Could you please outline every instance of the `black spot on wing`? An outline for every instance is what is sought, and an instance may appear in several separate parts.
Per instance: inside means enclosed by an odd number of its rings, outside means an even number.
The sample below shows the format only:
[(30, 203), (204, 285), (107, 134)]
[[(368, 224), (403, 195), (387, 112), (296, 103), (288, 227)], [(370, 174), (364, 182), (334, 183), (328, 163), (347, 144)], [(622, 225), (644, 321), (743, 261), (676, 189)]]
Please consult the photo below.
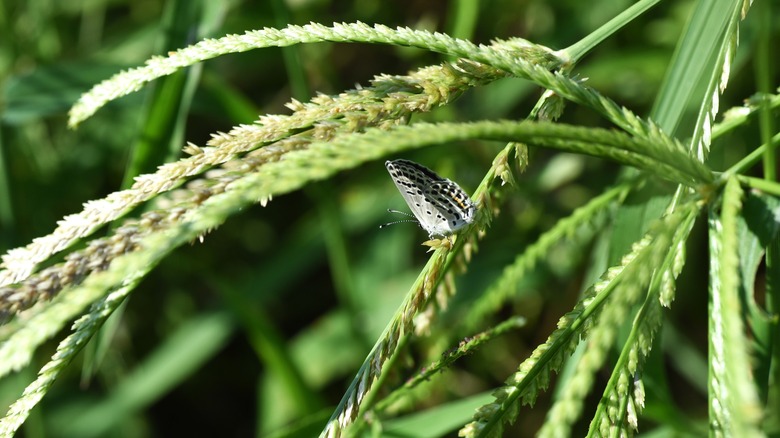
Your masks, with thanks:
[(407, 174), (411, 174), (415, 172), (422, 174), (422, 178), (433, 181), (444, 181), (445, 179), (441, 177), (431, 170), (424, 166), (408, 160), (399, 159), (399, 160), (385, 162), (387, 167), (394, 166)]

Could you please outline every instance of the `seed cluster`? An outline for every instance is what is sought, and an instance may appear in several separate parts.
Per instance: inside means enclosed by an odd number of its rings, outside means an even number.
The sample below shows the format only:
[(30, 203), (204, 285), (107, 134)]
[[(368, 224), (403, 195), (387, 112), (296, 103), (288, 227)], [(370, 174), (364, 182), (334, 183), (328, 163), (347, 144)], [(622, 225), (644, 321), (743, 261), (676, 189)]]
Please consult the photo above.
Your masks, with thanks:
[(110, 237), (92, 240), (85, 249), (68, 254), (64, 262), (45, 268), (19, 285), (0, 287), (0, 318), (5, 319), (11, 315), (23, 311), (39, 301), (51, 298), (66, 286), (77, 285), (90, 274), (107, 269), (112, 260), (121, 255), (138, 249), (138, 242), (144, 235), (164, 227), (165, 224), (176, 220), (184, 213), (184, 209), (172, 209), (162, 214), (156, 211), (146, 212), (140, 219), (129, 221), (124, 225), (116, 229)]

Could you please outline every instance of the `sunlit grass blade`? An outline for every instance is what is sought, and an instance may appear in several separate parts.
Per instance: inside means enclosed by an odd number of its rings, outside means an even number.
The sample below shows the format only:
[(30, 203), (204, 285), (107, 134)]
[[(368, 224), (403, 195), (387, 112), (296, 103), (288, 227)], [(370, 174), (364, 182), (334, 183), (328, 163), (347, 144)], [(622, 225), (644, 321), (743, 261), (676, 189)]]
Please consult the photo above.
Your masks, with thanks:
[[(694, 130), (689, 149), (703, 162), (708, 155), (711, 141), (712, 126), (715, 122), (715, 118), (719, 110), (720, 96), (727, 87), (733, 60), (737, 49), (739, 20), (744, 17), (743, 4), (749, 4), (741, 0), (731, 0), (729, 5), (725, 4), (714, 9), (719, 13), (726, 11), (731, 12), (721, 15), (728, 21), (721, 26), (725, 31), (719, 36), (720, 40), (712, 48), (714, 60), (714, 64), (710, 72), (697, 120), (694, 126)], [(732, 9), (720, 9), (720, 7), (729, 7)]]
[[(697, 88), (695, 84), (707, 84), (715, 71), (722, 67), (714, 65), (714, 59), (717, 53), (717, 47), (722, 40), (723, 31), (736, 4), (741, 5), (743, 0), (723, 0), (711, 1), (706, 0), (696, 2), (694, 10), (690, 13), (688, 25), (679, 42), (655, 104), (649, 117), (656, 121), (663, 130), (671, 134), (677, 134), (680, 128), (679, 124), (687, 108), (695, 101), (695, 108), (701, 108), (701, 100), (710, 100), (712, 95), (704, 96), (702, 88)], [(692, 132), (679, 132), (681, 136), (690, 135)]]
[(576, 43), (560, 51), (566, 58), (570, 58), (574, 64), (576, 63), (589, 52), (614, 33), (624, 27), (634, 19), (659, 3), (660, 0), (641, 0), (636, 2), (608, 22), (601, 26), (595, 31), (581, 39)]
[(710, 433), (746, 437), (763, 436), (759, 428), (762, 415), (750, 364), (750, 354), (743, 321), (744, 312), (739, 296), (739, 285), (737, 223), (741, 208), (742, 190), (736, 178), (731, 178), (726, 182), (720, 214), (713, 208), (710, 213), (709, 224), (710, 262), (710, 335), (709, 356), (710, 362), (709, 389)]

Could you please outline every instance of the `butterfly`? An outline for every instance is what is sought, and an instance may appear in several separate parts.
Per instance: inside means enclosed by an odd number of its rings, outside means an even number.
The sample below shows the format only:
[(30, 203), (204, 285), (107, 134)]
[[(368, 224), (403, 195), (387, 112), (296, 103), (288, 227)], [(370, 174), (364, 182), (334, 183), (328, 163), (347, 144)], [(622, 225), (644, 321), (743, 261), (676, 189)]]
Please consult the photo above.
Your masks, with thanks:
[[(435, 236), (448, 236), (474, 221), (476, 210), (476, 206), (465, 192), (453, 181), (441, 177), (429, 169), (412, 161), (399, 159), (385, 162), (386, 167), (393, 181), (412, 212), (416, 222), (428, 233), (431, 239)], [(406, 213), (391, 210), (389, 211), (404, 214)], [(386, 225), (406, 221), (396, 221)]]

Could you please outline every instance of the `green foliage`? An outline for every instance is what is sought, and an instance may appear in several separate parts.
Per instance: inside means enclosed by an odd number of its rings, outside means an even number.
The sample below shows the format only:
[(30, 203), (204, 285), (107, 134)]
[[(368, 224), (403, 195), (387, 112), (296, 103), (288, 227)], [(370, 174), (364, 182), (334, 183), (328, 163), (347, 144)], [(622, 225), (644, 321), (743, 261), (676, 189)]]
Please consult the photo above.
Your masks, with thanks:
[[(0, 276), (0, 393), (9, 410), (0, 421), (0, 437), (25, 432), (70, 436), (250, 433), (272, 436), (441, 436), (459, 429), (458, 436), (632, 436), (639, 430), (681, 435), (764, 436), (780, 432), (780, 243), (780, 186), (776, 181), (777, 110), (780, 99), (771, 63), (772, 20), (752, 21), (749, 1), (693, 1), (674, 6), (643, 0), (621, 11), (578, 2), (537, 5), (521, 12), (507, 2), (454, 2), (444, 24), (429, 32), (431, 17), (445, 17), (433, 5), (413, 26), (390, 26), (399, 11), (383, 3), (362, 2), (353, 14), (378, 26), (326, 14), (323, 3), (240, 5), (180, 1), (126, 5), (134, 14), (110, 14), (114, 1), (43, 11), (22, 2), (0, 23), (7, 46), (0, 48), (4, 105), (0, 143)], [(397, 227), (379, 232), (385, 209), (401, 203), (380, 163), (409, 155), (469, 188), (478, 210), (475, 222), (451, 237), (424, 242), (431, 252), (424, 266), (417, 229)], [(709, 370), (706, 380), (678, 367), (689, 356)], [(740, 67), (754, 61), (759, 84)], [(653, 68), (627, 70), (622, 57)], [(79, 35), (62, 30), (78, 15)], [(675, 333), (682, 339), (664, 340), (661, 333)], [(773, 13), (762, 3), (762, 18)]]

